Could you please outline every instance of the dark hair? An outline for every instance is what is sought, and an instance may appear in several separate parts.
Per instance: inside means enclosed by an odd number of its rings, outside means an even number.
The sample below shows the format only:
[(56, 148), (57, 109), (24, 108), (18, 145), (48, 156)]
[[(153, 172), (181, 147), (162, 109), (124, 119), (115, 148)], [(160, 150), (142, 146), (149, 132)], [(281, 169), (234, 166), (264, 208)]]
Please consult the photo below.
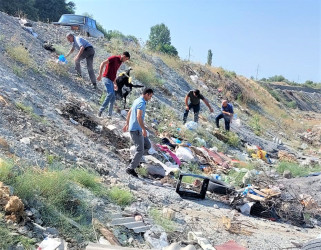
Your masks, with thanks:
[(125, 51), (124, 53), (123, 51), (123, 55), (129, 58), (130, 58), (130, 56), (129, 52)]
[(196, 89), (195, 88), (194, 92), (196, 96), (199, 96), (200, 94), (200, 90)]
[(149, 88), (145, 88), (143, 92), (143, 95), (148, 94), (153, 94), (154, 93), (153, 89)]

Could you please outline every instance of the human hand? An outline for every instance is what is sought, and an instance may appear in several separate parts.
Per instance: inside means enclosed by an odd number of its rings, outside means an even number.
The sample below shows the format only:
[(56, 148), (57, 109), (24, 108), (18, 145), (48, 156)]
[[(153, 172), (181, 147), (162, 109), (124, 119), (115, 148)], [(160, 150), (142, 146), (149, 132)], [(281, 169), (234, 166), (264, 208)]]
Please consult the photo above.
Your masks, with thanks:
[(101, 81), (102, 77), (103, 76), (98, 76), (97, 79), (97, 81)]
[(114, 90), (117, 91), (118, 89), (118, 88), (117, 84), (114, 84)]
[(142, 135), (145, 137), (147, 137), (147, 132), (144, 128), (142, 131)]
[(190, 107), (186, 106), (186, 110), (189, 110), (189, 108)]
[(127, 132), (128, 130), (128, 124), (127, 124), (123, 127), (122, 131), (123, 129), (123, 132)]
[(213, 108), (210, 108), (210, 112), (213, 113), (214, 112)]
[(79, 60), (79, 57), (77, 56), (75, 56), (74, 59), (75, 62)]

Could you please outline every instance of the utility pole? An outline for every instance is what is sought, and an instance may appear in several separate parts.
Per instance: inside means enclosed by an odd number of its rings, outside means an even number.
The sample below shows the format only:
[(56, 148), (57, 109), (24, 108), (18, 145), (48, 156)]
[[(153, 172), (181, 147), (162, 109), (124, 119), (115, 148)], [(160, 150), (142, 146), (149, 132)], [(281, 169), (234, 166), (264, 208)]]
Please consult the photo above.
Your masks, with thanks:
[(189, 47), (189, 52), (188, 61), (190, 61), (191, 51), (191, 47)]
[(258, 80), (258, 76), (259, 68), (259, 63), (257, 66), (256, 78), (256, 82)]

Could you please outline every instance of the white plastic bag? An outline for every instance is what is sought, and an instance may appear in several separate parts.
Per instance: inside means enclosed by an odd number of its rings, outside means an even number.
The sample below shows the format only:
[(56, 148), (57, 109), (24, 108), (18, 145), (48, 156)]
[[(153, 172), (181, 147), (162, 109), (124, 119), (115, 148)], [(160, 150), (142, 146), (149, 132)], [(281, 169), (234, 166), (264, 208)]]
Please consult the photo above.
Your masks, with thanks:
[(195, 159), (192, 152), (189, 148), (185, 147), (179, 147), (176, 151), (176, 155), (179, 159), (184, 161), (187, 162), (195, 161)]
[(193, 121), (190, 121), (186, 123), (185, 126), (187, 128), (190, 130), (194, 130), (197, 129), (198, 125), (199, 124)]

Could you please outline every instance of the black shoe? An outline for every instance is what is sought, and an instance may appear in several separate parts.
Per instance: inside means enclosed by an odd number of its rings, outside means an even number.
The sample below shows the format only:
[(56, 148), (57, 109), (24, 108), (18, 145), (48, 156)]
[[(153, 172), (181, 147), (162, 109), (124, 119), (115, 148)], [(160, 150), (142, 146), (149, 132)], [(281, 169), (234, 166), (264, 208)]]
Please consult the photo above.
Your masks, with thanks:
[(103, 111), (101, 109), (98, 113), (98, 117), (101, 117)]
[(93, 83), (93, 87), (92, 87), (95, 91), (97, 88), (97, 84), (95, 83)]
[(138, 178), (138, 176), (134, 169), (128, 168), (126, 169), (126, 173), (133, 176)]

